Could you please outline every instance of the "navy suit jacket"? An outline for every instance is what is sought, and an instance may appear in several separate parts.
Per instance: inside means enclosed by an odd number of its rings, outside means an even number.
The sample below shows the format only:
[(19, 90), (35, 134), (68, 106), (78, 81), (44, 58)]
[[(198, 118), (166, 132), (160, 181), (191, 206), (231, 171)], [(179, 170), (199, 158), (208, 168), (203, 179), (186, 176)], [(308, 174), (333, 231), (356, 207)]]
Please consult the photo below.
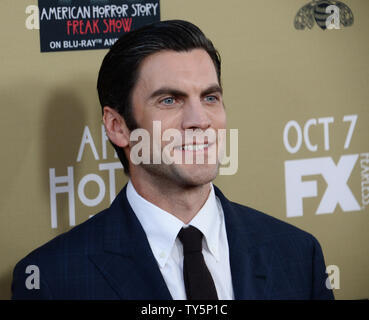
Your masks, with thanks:
[[(127, 200), (125, 187), (118, 195), (109, 208), (35, 250), (19, 262), (14, 269), (12, 287), (12, 299), (143, 299), (168, 300), (172, 299), (150, 247), (145, 233)], [(235, 299), (333, 299), (332, 291), (327, 289), (325, 284), (327, 277), (323, 255), (319, 243), (312, 235), (284, 222), (250, 208), (231, 202), (215, 187), (216, 196), (220, 199), (224, 212), (229, 248), (231, 272)], [(37, 265), (39, 272), (39, 288), (27, 289), (26, 278), (37, 274), (25, 273), (28, 265)]]

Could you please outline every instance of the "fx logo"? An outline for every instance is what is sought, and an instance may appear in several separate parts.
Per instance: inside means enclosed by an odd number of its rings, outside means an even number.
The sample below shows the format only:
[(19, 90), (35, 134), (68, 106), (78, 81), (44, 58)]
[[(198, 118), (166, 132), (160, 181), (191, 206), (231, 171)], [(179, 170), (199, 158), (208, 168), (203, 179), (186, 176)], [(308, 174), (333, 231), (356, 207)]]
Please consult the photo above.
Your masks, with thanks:
[(315, 175), (322, 175), (327, 184), (327, 187), (323, 196), (317, 209), (316, 214), (328, 214), (333, 213), (338, 203), (343, 211), (358, 211), (362, 209), (353, 194), (347, 183), (350, 176), (359, 156), (357, 153), (352, 155), (343, 155), (336, 165), (331, 157), (326, 157), (306, 159), (285, 161), (286, 206), (287, 212), (287, 217), (303, 216), (303, 198), (317, 197), (317, 180), (303, 181), (301, 177)]

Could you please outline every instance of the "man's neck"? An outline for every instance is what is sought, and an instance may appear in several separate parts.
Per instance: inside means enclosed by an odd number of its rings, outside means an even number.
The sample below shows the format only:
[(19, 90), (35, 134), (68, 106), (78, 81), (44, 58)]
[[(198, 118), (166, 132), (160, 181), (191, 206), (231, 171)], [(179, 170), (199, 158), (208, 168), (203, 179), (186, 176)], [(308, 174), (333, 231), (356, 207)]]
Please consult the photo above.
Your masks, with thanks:
[(131, 177), (131, 181), (138, 194), (146, 200), (152, 203), (158, 207), (172, 214), (186, 224), (188, 224), (199, 211), (207, 200), (211, 189), (210, 182), (204, 185), (189, 187), (184, 187), (172, 184), (164, 183), (150, 183), (150, 181), (145, 181)]

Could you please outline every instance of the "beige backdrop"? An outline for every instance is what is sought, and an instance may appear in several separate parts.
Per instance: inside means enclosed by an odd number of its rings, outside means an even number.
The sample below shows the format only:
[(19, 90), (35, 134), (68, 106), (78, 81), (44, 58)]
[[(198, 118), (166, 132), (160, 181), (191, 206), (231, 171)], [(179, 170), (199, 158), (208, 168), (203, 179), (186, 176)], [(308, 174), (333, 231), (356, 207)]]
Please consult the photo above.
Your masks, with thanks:
[[(339, 289), (335, 289), (336, 299), (356, 299), (369, 298), (369, 208), (363, 205), (361, 174), (365, 169), (361, 154), (369, 152), (369, 0), (344, 0), (354, 13), (354, 25), (345, 29), (324, 31), (316, 25), (310, 30), (298, 31), (293, 26), (294, 15), (308, 0), (161, 0), (161, 16), (162, 20), (177, 18), (189, 20), (199, 25), (214, 42), (222, 55), (223, 67), (223, 81), (229, 128), (239, 128), (239, 167), (236, 175), (218, 177), (216, 183), (230, 199), (263, 211), (312, 233), (321, 242), (327, 265), (337, 266), (339, 270)], [(67, 176), (70, 166), (69, 188), (74, 187), (75, 223), (80, 223), (109, 205), (112, 185), (108, 170), (99, 170), (101, 164), (117, 162), (109, 144), (104, 155), (104, 142), (101, 132), (100, 108), (95, 88), (98, 69), (106, 50), (100, 50), (54, 53), (40, 53), (38, 30), (28, 30), (25, 25), (27, 6), (37, 4), (36, 0), (2, 0), (0, 4), (1, 42), (0, 58), (1, 64), (0, 88), (2, 111), (0, 130), (2, 151), (1, 162), (0, 211), (0, 298), (9, 299), (12, 270), (16, 262), (32, 250), (61, 233), (70, 229), (68, 194), (57, 194), (57, 228), (51, 228), (50, 187), (50, 169), (54, 168), (56, 177)], [(302, 182), (317, 181), (316, 196), (303, 199), (303, 216), (287, 217), (286, 188), (290, 181), (285, 181), (285, 161), (316, 158), (329, 158), (334, 168), (341, 167), (337, 164), (343, 155), (359, 155), (351, 173), (349, 169), (347, 185), (360, 207), (343, 210), (339, 204), (332, 213), (315, 214), (327, 188), (335, 188), (334, 182), (327, 183), (324, 177), (326, 168), (319, 166), (323, 171), (303, 178)], [(307, 120), (332, 117), (334, 122), (329, 124), (329, 149), (325, 148), (324, 125), (318, 123), (310, 127), (309, 136), (311, 143), (318, 146), (317, 152), (309, 151), (303, 142), (296, 154), (287, 152), (283, 139), (284, 127), (293, 119), (303, 129)], [(90, 178), (89, 174), (98, 175), (105, 183), (105, 196), (98, 205), (89, 207), (77, 192), (82, 180)], [(76, 161), (86, 125), (94, 142), (86, 145), (80, 162)], [(343, 122), (344, 115), (356, 115), (357, 119), (349, 146), (344, 146), (351, 122)], [(90, 181), (83, 190), (86, 198), (95, 198), (99, 192), (98, 184)], [(114, 172), (116, 190), (120, 189), (126, 181), (121, 169)], [(291, 146), (295, 146), (297, 139), (296, 131), (291, 129), (289, 139)]]

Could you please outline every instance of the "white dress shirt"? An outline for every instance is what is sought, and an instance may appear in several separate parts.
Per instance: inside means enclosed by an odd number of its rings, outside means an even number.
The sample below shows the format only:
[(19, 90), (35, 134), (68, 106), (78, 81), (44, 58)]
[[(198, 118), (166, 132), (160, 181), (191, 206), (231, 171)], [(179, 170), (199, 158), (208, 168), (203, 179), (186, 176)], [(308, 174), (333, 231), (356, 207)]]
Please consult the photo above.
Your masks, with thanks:
[[(183, 277), (183, 246), (177, 236), (182, 227), (188, 226), (173, 215), (161, 209), (155, 205), (149, 202), (139, 195), (129, 180), (126, 192), (128, 201), (145, 231), (149, 243), (171, 295), (174, 300), (186, 300), (186, 295)], [(211, 190), (207, 200), (200, 210), (188, 225), (192, 225), (198, 229), (203, 233), (203, 247), (202, 251), (205, 262), (211, 274), (215, 284), (219, 300), (233, 300), (234, 298), (229, 258), (229, 251), (223, 212), (220, 201), (215, 195), (213, 185), (211, 185)]]

